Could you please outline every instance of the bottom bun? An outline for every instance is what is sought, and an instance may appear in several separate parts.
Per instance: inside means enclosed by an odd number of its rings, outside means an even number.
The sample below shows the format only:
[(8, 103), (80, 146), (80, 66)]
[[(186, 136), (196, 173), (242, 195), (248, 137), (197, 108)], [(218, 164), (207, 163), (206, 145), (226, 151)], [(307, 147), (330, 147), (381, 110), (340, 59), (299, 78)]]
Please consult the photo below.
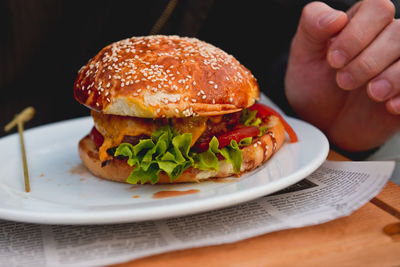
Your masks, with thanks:
[[(185, 170), (181, 176), (176, 180), (171, 183), (167, 173), (160, 172), (158, 184), (190, 182), (198, 182), (202, 180), (214, 178), (223, 178), (231, 176), (239, 176), (244, 173), (253, 170), (271, 157), (283, 144), (285, 137), (285, 131), (282, 123), (277, 117), (271, 116), (267, 125), (269, 129), (262, 137), (253, 138), (252, 144), (242, 148), (242, 154), (243, 160), (239, 175), (235, 174), (231, 164), (222, 159), (219, 163), (219, 172), (201, 170), (191, 167)], [(115, 158), (102, 167), (99, 157), (98, 151), (94, 142), (88, 135), (79, 142), (79, 154), (83, 163), (88, 169), (94, 175), (105, 179), (124, 183), (134, 167), (129, 166), (125, 160)]]

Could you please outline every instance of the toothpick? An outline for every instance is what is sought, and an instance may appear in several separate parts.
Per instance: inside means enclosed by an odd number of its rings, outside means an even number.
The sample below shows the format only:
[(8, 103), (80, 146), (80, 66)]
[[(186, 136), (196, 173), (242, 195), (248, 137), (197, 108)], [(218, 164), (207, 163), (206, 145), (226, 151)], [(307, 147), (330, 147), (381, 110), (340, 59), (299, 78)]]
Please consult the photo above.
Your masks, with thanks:
[(26, 192), (30, 192), (30, 187), (29, 178), (28, 167), (27, 163), (25, 147), (23, 135), (24, 127), (24, 123), (28, 121), (34, 117), (35, 111), (33, 107), (28, 107), (21, 112), (22, 113), (17, 114), (11, 122), (7, 124), (4, 128), (5, 131), (8, 132), (17, 125), (21, 147), (21, 153), (23, 166), (24, 176), (25, 190)]

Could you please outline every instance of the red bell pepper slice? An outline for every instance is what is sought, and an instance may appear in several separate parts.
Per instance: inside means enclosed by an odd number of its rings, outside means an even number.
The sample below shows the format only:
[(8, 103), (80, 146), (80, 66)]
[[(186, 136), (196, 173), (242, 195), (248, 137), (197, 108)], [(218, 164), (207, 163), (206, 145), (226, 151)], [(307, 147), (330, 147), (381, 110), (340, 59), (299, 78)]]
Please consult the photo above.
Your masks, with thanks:
[[(255, 126), (246, 126), (248, 127), (237, 128), (227, 133), (221, 135), (217, 137), (219, 143), (219, 147), (218, 148), (220, 149), (230, 144), (231, 140), (234, 140), (239, 143), (243, 138), (252, 137), (258, 136), (260, 132), (259, 128)], [(195, 148), (198, 152), (202, 152), (206, 151), (209, 147), (209, 143), (212, 139), (208, 139), (207, 141), (199, 143), (196, 143)]]
[(267, 106), (260, 103), (256, 103), (250, 107), (249, 108), (251, 111), (256, 110), (257, 112), (256, 116), (262, 119), (263, 119), (267, 116), (273, 115), (279, 118), (282, 122), (284, 126), (285, 130), (288, 134), (291, 143), (297, 142), (298, 138), (294, 130), (279, 113), (270, 107)]

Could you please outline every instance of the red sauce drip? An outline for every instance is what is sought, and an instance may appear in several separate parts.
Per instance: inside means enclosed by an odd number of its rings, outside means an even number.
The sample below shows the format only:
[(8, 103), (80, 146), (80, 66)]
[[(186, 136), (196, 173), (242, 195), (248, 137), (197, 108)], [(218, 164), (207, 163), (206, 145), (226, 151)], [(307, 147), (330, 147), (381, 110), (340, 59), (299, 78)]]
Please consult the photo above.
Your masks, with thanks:
[(161, 191), (154, 193), (152, 198), (155, 199), (161, 199), (165, 198), (176, 197), (190, 194), (194, 194), (200, 192), (200, 190), (196, 189), (189, 189), (191, 190), (181, 191)]

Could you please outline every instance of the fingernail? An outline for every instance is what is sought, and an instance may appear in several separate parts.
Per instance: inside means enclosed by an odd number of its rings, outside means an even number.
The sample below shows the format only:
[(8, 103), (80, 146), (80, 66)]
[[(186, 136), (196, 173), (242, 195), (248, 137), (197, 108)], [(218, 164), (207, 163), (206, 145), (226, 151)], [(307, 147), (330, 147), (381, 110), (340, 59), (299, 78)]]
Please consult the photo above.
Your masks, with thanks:
[(318, 26), (322, 28), (326, 27), (327, 26), (333, 22), (339, 17), (340, 13), (341, 12), (334, 11), (330, 11), (323, 15), (318, 21)]
[(354, 81), (354, 80), (351, 74), (347, 72), (338, 72), (337, 75), (337, 82), (340, 87), (344, 89), (353, 89)]
[(347, 61), (347, 57), (342, 51), (338, 50), (334, 50), (329, 53), (329, 61), (332, 67), (335, 68), (343, 68)]
[(400, 97), (399, 97), (389, 100), (388, 105), (390, 106), (391, 110), (394, 114), (398, 114), (399, 116), (400, 112)]
[(375, 99), (380, 100), (386, 100), (389, 96), (392, 90), (392, 86), (391, 85), (388, 81), (384, 79), (379, 79), (381, 80), (374, 81), (370, 83), (369, 89), (370, 93)]

